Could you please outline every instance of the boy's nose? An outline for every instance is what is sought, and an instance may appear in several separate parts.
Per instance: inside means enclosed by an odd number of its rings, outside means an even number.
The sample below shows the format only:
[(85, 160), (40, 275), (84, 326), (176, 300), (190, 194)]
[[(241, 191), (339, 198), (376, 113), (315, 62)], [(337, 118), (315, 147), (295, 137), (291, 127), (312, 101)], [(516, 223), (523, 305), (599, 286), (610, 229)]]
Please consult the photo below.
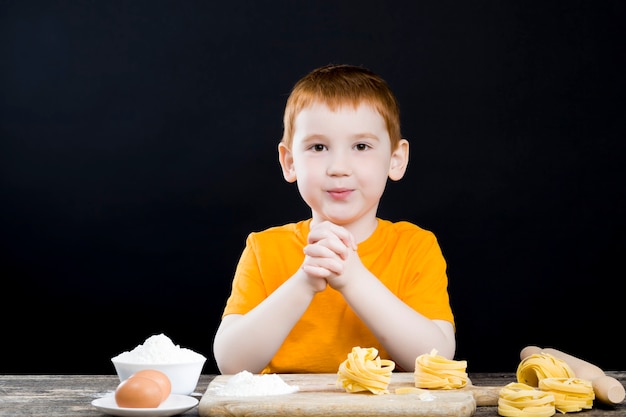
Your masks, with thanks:
[(328, 175), (333, 176), (337, 176), (350, 175), (352, 171), (351, 166), (349, 159), (345, 155), (341, 154), (337, 154), (330, 158), (327, 170)]

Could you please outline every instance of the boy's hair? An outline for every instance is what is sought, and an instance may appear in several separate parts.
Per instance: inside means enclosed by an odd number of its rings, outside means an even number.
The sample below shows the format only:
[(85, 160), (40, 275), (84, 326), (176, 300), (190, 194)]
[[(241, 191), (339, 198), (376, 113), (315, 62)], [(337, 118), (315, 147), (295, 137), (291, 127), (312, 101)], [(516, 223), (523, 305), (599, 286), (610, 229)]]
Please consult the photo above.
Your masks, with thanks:
[(362, 103), (369, 104), (380, 113), (385, 121), (391, 142), (391, 149), (395, 150), (401, 138), (399, 105), (395, 96), (384, 79), (368, 69), (357, 66), (341, 64), (331, 64), (316, 69), (305, 76), (295, 84), (288, 98), (285, 109), (283, 123), (284, 130), (281, 142), (291, 148), (293, 138), (295, 118), (301, 110), (315, 103), (321, 103), (326, 105), (333, 111), (344, 105), (350, 105), (356, 108)]

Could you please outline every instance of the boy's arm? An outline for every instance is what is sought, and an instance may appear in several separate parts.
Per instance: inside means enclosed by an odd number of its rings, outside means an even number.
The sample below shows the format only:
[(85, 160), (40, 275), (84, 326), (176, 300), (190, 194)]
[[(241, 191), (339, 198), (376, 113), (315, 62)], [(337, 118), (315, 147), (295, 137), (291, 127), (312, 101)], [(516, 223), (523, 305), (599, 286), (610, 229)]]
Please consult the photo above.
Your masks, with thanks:
[(258, 373), (262, 371), (274, 356), (293, 327), (308, 307), (316, 292), (326, 287), (326, 281), (310, 277), (300, 269), (293, 276), (256, 307), (244, 315), (232, 314), (224, 317), (215, 335), (213, 349), (218, 368), (222, 374), (233, 374), (246, 370), (253, 373)]
[[(353, 310), (374, 334), (389, 353), (398, 366), (408, 372), (414, 371), (417, 356), (430, 352), (433, 348), (437, 350), (438, 354), (449, 359), (453, 359), (456, 347), (454, 329), (451, 323), (443, 320), (432, 320), (417, 312), (398, 298), (361, 264), (359, 259), (360, 268), (350, 268), (346, 273), (351, 274), (350, 279), (335, 288), (334, 285), (339, 283), (329, 279), (330, 286), (340, 291)], [(354, 257), (358, 258), (358, 254), (354, 253)]]
[(318, 263), (318, 269), (326, 269), (325, 273), (318, 273), (320, 277), (325, 277), (331, 287), (340, 292), (352, 309), (374, 334), (389, 353), (398, 366), (406, 371), (414, 371), (416, 357), (422, 354), (429, 353), (434, 347), (440, 355), (450, 359), (454, 357), (456, 346), (455, 334), (452, 323), (442, 320), (431, 320), (416, 311), (397, 297), (375, 276), (363, 265), (356, 250), (353, 238), (348, 238), (349, 234), (344, 228), (325, 222), (312, 229), (309, 238), (310, 245), (305, 248), (305, 253)]

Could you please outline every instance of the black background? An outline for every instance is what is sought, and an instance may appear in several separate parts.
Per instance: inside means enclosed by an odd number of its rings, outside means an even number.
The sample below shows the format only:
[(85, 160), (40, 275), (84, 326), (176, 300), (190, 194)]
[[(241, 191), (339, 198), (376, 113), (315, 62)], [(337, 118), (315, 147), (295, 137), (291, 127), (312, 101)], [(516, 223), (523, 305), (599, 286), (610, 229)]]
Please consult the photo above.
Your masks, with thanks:
[(165, 333), (176, 343), (207, 355), (204, 373), (216, 372), (211, 346), (240, 251), (248, 232), (309, 217), (295, 187), (282, 179), (275, 149), (282, 132), (282, 110), (292, 84), (311, 69), (331, 62), (364, 65), (385, 77), (401, 103), (403, 134), (412, 142), (408, 176), (387, 188), (379, 215), (392, 220), (409, 220), (435, 233), (448, 261), (451, 299), (457, 320), (457, 359), (467, 359), (469, 371), (515, 371), (521, 348), (531, 344), (555, 347), (597, 364), (605, 370), (626, 369), (626, 356), (617, 339), (624, 320), (625, 188), (625, 3), (621, 1), (468, 2), (424, 1), (25, 1), (0, 1), (0, 196), (0, 248), (3, 328), (0, 373), (115, 373), (109, 358), (138, 345), (152, 334)]

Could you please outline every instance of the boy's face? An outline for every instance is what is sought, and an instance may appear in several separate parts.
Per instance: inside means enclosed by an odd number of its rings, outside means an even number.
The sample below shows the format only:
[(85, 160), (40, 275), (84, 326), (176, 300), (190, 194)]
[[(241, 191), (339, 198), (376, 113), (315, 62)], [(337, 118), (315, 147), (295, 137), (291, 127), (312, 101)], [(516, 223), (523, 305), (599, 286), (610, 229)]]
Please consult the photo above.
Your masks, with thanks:
[(362, 219), (374, 219), (388, 178), (399, 180), (404, 174), (408, 160), (408, 142), (403, 140), (396, 150), (392, 151), (389, 136), (384, 119), (374, 108), (366, 104), (362, 104), (355, 109), (350, 106), (341, 107), (333, 111), (324, 104), (316, 104), (299, 112), (296, 118), (291, 150), (283, 144), (279, 147), (281, 165), (286, 180), (290, 182), (297, 181), (299, 190), (306, 203), (311, 207), (314, 219), (321, 221), (326, 220), (342, 225), (348, 225)]

